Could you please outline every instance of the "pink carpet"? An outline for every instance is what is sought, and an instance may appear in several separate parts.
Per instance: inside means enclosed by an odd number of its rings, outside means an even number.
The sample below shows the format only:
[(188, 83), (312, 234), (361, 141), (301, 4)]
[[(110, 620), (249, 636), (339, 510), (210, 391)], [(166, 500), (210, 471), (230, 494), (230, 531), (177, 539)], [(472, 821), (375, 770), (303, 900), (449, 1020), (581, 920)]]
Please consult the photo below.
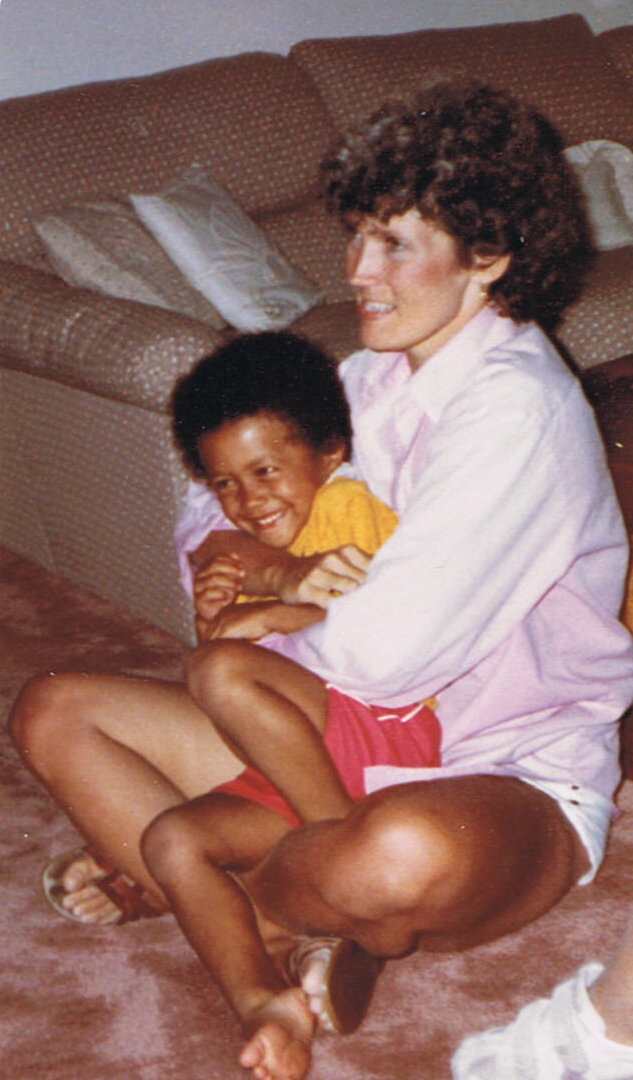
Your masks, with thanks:
[[(1, 1075), (9, 1080), (233, 1080), (246, 1075), (235, 1062), (241, 1039), (234, 1018), (169, 917), (116, 929), (88, 929), (62, 920), (47, 905), (39, 888), (39, 875), (47, 859), (78, 841), (73, 828), (23, 767), (3, 730), (0, 740), (1, 833), (2, 874), (0, 1008)], [(525, 1001), (545, 993), (587, 958), (605, 959), (633, 901), (633, 784), (626, 782), (618, 800), (623, 811), (612, 832), (607, 858), (595, 884), (574, 890), (558, 908), (518, 934), (461, 955), (418, 955), (388, 964), (363, 1027), (351, 1037), (319, 1036), (309, 1080), (448, 1080), (450, 1054), (464, 1034), (508, 1020)], [(37, 671), (76, 668), (150, 673), (177, 679), (185, 647), (157, 630), (116, 611), (96, 597), (7, 552), (0, 552), (1, 697), (4, 716), (22, 683)]]

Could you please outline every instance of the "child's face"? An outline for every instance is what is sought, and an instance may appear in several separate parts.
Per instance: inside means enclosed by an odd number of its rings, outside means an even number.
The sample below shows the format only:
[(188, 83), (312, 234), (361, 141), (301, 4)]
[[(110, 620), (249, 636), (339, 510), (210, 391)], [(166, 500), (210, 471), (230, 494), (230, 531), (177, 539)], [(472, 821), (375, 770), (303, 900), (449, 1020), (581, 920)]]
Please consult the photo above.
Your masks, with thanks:
[(263, 412), (226, 423), (201, 437), (197, 449), (209, 484), (216, 494), (227, 518), (238, 528), (275, 547), (286, 547), (291, 544), (308, 520), (315, 493), (341, 462), (343, 455), (342, 447), (333, 453), (325, 453), (314, 450), (295, 433), (291, 425), (273, 414)]

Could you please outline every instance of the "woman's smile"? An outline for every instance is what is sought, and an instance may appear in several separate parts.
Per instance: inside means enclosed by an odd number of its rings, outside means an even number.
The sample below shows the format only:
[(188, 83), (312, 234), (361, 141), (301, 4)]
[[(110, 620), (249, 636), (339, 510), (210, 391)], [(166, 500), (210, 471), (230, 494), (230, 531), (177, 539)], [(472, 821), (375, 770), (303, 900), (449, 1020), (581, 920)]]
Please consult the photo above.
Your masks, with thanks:
[(362, 217), (349, 223), (354, 231), (347, 251), (347, 276), (356, 293), (361, 339), (364, 345), (378, 351), (405, 351), (412, 368), (417, 368), (480, 310), (487, 300), (479, 282), (481, 271), (478, 266), (465, 267), (459, 259), (455, 242), (447, 233), (412, 209), (385, 222), (375, 217)]

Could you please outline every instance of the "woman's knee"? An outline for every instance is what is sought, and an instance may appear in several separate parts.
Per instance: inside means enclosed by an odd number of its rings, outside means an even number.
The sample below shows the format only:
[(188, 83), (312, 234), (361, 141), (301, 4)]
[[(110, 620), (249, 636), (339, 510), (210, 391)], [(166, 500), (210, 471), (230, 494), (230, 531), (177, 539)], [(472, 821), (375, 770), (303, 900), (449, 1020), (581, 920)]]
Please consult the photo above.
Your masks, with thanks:
[(77, 714), (77, 706), (81, 691), (83, 676), (70, 673), (52, 674), (35, 676), (24, 685), (13, 706), (9, 718), (9, 729), (15, 743), (22, 755), (36, 767), (37, 761), (50, 745), (59, 746), (60, 739), (66, 736), (69, 725)]
[(358, 812), (350, 815), (345, 835), (331, 869), (327, 888), (334, 906), (340, 904), (352, 917), (378, 919), (405, 914), (428, 904), (438, 904), (452, 899), (464, 888), (466, 873), (464, 855), (457, 837), (430, 813), (410, 813), (405, 805), (384, 798), (373, 802), (369, 799), (358, 805)]

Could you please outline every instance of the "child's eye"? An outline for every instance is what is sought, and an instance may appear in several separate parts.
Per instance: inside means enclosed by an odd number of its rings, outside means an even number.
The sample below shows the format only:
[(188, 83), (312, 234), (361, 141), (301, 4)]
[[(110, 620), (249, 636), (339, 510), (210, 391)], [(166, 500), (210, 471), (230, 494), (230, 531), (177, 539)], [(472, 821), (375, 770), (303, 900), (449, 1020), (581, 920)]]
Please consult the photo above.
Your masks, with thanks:
[(272, 465), (267, 465), (263, 466), (259, 466), (255, 473), (259, 476), (269, 476), (274, 475), (278, 471), (276, 467)]
[(210, 481), (210, 485), (213, 491), (217, 493), (224, 492), (230, 488), (233, 482), (230, 478), (221, 478)]

